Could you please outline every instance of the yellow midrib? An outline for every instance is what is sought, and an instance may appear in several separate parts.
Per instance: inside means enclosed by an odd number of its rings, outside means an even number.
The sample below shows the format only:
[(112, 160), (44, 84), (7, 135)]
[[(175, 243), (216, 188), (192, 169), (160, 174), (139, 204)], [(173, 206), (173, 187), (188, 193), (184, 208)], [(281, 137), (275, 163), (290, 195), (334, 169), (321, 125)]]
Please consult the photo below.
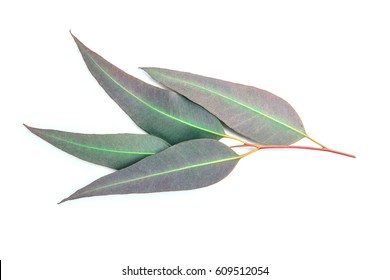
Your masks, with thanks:
[(60, 141), (71, 144), (77, 146), (89, 149), (107, 152), (117, 153), (130, 154), (140, 154), (151, 155), (156, 153), (154, 152), (140, 152), (121, 150), (117, 150), (102, 148), (94, 146), (83, 144), (69, 140), (64, 139), (56, 136), (43, 133), (41, 134), (43, 134), (47, 137), (53, 138)]
[(241, 106), (254, 112), (274, 122), (286, 127), (287, 128), (303, 136), (304, 137), (308, 137), (307, 134), (297, 129), (292, 126), (273, 117), (257, 109), (243, 103), (237, 100), (222, 94), (222, 93), (216, 91), (188, 81), (179, 79), (165, 74), (160, 73), (158, 70), (150, 69), (148, 71), (156, 72), (159, 75), (167, 79), (173, 80), (173, 81), (194, 87), (208, 92), (221, 97)]
[(83, 192), (83, 194), (88, 193), (107, 188), (132, 182), (150, 178), (158, 176), (164, 175), (189, 169), (196, 168), (213, 164), (215, 164), (232, 160), (238, 160), (242, 158), (239, 156), (235, 156), (237, 157), (233, 157), (217, 160), (212, 161), (203, 163), (195, 164), (183, 167), (165, 171), (160, 172), (143, 176), (111, 184), (99, 187)]

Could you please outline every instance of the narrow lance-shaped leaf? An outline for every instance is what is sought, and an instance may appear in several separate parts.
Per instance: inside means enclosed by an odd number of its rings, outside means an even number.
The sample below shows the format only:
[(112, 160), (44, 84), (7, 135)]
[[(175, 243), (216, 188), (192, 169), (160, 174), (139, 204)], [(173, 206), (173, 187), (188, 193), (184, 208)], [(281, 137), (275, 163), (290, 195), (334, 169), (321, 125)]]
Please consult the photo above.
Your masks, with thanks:
[(146, 157), (162, 151), (170, 146), (167, 142), (157, 137), (151, 135), (133, 134), (84, 134), (67, 132), (48, 129), (40, 129), (26, 126), (31, 132), (58, 148), (81, 159), (94, 163), (116, 169), (120, 169), (128, 166)]
[(99, 179), (93, 182), (62, 201), (72, 200), (84, 197), (119, 194), (142, 193), (188, 190), (204, 187), (215, 183), (227, 176), (233, 169), (241, 157), (228, 147), (218, 141), (209, 139), (196, 139), (177, 144), (155, 155), (146, 158), (126, 168), (113, 173)]
[(129, 75), (113, 65), (97, 54), (89, 49), (76, 38), (72, 35), (77, 45), (88, 68), (92, 74), (108, 94), (133, 120), (136, 124), (149, 133), (157, 136), (172, 144), (191, 139), (198, 138), (206, 138), (219, 139), (225, 134), (222, 126), (218, 119), (203, 108), (174, 92), (155, 87)]
[(228, 126), (239, 133), (249, 138), (262, 144), (277, 145), (289, 145), (299, 140), (304, 137), (308, 137), (305, 132), (301, 119), (291, 105), (281, 98), (269, 92), (253, 87), (188, 73), (158, 68), (142, 68), (154, 79), (169, 88), (181, 94), (196, 103), (202, 106), (216, 116)]

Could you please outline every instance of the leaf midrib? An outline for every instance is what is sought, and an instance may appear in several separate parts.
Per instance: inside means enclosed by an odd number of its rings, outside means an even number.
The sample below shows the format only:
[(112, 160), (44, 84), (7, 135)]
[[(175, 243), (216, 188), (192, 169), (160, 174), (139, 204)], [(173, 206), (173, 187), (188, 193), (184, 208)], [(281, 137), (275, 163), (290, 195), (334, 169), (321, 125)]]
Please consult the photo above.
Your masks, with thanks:
[(67, 143), (89, 149), (93, 150), (97, 150), (99, 151), (115, 153), (129, 154), (148, 155), (152, 155), (156, 153), (154, 152), (140, 152), (121, 150), (115, 150), (97, 147), (79, 143), (61, 138), (59, 137), (42, 133), (47, 137), (54, 138), (54, 139)]
[(149, 69), (149, 71), (156, 72), (160, 75), (168, 79), (170, 79), (177, 82), (204, 90), (208, 92), (221, 97), (239, 105), (256, 113), (287, 128), (307, 138), (307, 134), (295, 128), (290, 125), (283, 122), (257, 109), (238, 101), (230, 97), (226, 96), (221, 93), (194, 83), (169, 76), (165, 74), (158, 72), (158, 70)]
[(147, 102), (129, 90), (103, 69), (94, 59), (88, 52), (89, 51), (84, 51), (84, 52), (88, 57), (105, 75), (113, 82), (123, 90), (130, 95), (146, 106), (155, 111), (167, 117), (179, 122), (203, 131), (222, 137), (226, 136), (225, 135), (196, 125), (190, 123), (184, 120), (180, 119), (165, 112), (160, 110)]
[(148, 175), (119, 182), (99, 187), (83, 192), (83, 194), (88, 193), (107, 188), (115, 186), (133, 182), (136, 181), (150, 178), (154, 177), (168, 174), (185, 170), (195, 168), (201, 167), (213, 164), (215, 164), (232, 160), (238, 160), (242, 157), (238, 156), (235, 156), (237, 157), (232, 157), (218, 160), (210, 161), (208, 162), (195, 164), (183, 167), (165, 171), (160, 172)]

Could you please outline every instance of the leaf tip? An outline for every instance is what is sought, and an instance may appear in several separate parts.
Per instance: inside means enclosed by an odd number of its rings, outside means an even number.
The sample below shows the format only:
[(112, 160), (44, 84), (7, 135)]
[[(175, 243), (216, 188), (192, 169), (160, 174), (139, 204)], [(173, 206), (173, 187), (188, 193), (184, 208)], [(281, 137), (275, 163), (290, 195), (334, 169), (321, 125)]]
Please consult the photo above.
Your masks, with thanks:
[(78, 46), (81, 44), (81, 43), (75, 35), (72, 35), (74, 34), (70, 31), (72, 30), (69, 30), (70, 34)]
[(57, 203), (58, 205), (63, 203), (69, 201), (81, 198), (84, 196), (78, 194), (80, 193), (78, 191), (74, 193), (66, 198), (62, 199), (61, 201)]
[(39, 135), (42, 130), (42, 129), (29, 126), (23, 123), (24, 126), (32, 133), (38, 136), (41, 136)]
[(57, 203), (57, 205), (59, 205), (67, 201), (72, 199), (71, 196), (69, 197), (64, 199)]
[(159, 68), (149, 67), (137, 67), (140, 69), (144, 71), (149, 74), (151, 71), (158, 69)]
[(29, 130), (30, 131), (34, 133), (35, 128), (32, 127), (27, 125), (28, 124), (23, 123), (23, 126)]
[(71, 29), (70, 28), (69, 32), (72, 37), (75, 38), (75, 36), (73, 34)]

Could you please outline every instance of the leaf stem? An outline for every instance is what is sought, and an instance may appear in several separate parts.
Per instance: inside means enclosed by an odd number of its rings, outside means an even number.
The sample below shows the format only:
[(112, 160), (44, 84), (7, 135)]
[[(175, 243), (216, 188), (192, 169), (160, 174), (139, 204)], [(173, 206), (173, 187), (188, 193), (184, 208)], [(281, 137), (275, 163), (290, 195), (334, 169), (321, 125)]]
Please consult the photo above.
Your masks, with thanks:
[(328, 148), (314, 139), (309, 136), (310, 135), (304, 134), (305, 137), (315, 143), (322, 147), (322, 148), (327, 149), (328, 149)]
[(237, 137), (232, 136), (230, 135), (225, 135), (227, 134), (223, 135), (224, 138), (228, 138), (234, 140), (235, 140), (244, 144), (244, 146), (253, 146), (252, 144), (244, 140)]
[(356, 156), (354, 155), (338, 151), (324, 147), (322, 148), (311, 147), (305, 146), (293, 146), (275, 145), (257, 145), (258, 149), (271, 149), (276, 148), (276, 149), (280, 148), (285, 149), (304, 149), (309, 150), (324, 151), (341, 155), (353, 158), (356, 158)]
[[(239, 158), (243, 158), (247, 156), (260, 150), (259, 146), (258, 148), (257, 146), (256, 148), (244, 154), (240, 155), (239, 154)], [(245, 146), (244, 144), (243, 146)]]
[[(239, 142), (243, 143), (243, 145), (248, 146), (252, 146), (254, 147), (258, 145), (254, 144), (253, 144), (246, 141), (240, 138), (233, 136), (225, 134), (220, 136), (227, 138), (238, 141)], [(331, 150), (324, 145), (314, 139), (308, 135), (307, 134), (303, 134), (306, 138), (310, 140), (320, 146), (324, 149), (329, 150)]]
[(321, 146), (321, 148), (305, 146), (285, 145), (266, 145), (256, 144), (250, 143), (242, 139), (229, 135), (224, 135), (224, 137), (232, 139), (240, 142), (244, 144), (232, 146), (229, 148), (248, 147), (254, 147), (255, 149), (251, 151), (240, 156), (240, 158), (246, 157), (246, 156), (251, 154), (261, 149), (302, 149), (319, 151), (323, 151), (337, 154), (353, 158), (357, 157), (354, 155), (339, 151), (331, 149), (328, 148), (312, 138), (306, 135), (307, 138), (317, 144)]

